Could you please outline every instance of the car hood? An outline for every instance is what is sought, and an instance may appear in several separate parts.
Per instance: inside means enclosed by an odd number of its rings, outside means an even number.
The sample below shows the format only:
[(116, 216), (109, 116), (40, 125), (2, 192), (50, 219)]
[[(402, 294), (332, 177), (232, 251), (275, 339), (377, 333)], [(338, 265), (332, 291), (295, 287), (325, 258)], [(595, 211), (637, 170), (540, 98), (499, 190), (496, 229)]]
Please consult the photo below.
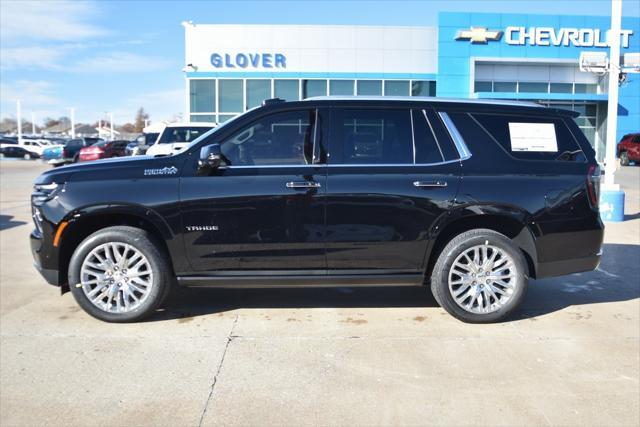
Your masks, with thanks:
[(36, 180), (35, 184), (48, 184), (53, 182), (60, 183), (78, 180), (91, 180), (102, 181), (114, 179), (139, 179), (150, 176), (177, 176), (186, 159), (184, 156), (153, 157), (149, 156), (137, 156), (122, 158), (113, 158), (83, 163), (77, 163), (49, 170), (41, 174)]

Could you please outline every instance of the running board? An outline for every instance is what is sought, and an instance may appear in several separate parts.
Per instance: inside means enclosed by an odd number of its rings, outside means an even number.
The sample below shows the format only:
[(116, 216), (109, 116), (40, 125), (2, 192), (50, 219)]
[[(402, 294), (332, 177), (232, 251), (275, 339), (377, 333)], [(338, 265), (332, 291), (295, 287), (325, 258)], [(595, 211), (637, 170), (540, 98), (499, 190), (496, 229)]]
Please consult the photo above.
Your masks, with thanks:
[(177, 277), (179, 285), (189, 287), (237, 288), (279, 288), (302, 287), (351, 287), (422, 286), (424, 282), (424, 276), (420, 274), (404, 274), (400, 275), (328, 275), (306, 276), (299, 275), (295, 276), (289, 275), (267, 276), (227, 276), (221, 275), (199, 276), (181, 276)]

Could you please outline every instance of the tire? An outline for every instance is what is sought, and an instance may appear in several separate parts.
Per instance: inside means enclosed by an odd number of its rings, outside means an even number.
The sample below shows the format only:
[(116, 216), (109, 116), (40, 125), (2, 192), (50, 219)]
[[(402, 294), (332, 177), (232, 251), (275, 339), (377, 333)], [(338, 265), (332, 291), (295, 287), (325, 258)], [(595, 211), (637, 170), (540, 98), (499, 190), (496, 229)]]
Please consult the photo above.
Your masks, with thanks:
[(620, 162), (621, 166), (628, 166), (630, 162), (627, 152), (623, 152), (621, 153), (620, 154)]
[[(75, 250), (70, 260), (68, 277), (70, 290), (80, 307), (93, 317), (107, 322), (122, 323), (139, 321), (153, 314), (161, 305), (168, 294), (175, 279), (170, 267), (170, 261), (157, 240), (148, 232), (134, 227), (124, 226), (114, 226), (97, 231), (86, 238)], [(127, 263), (121, 262), (116, 265), (112, 260), (118, 260), (113, 248), (121, 255), (134, 254), (127, 257)], [(136, 251), (142, 257), (135, 260)], [(136, 266), (136, 272), (126, 271)], [(96, 303), (89, 297), (92, 293)], [(94, 272), (103, 273), (97, 276)], [(84, 263), (91, 262), (93, 266)], [(99, 276), (105, 279), (100, 281)]]
[(25, 155), (24, 153), (23, 159), (26, 160), (31, 160), (32, 157), (31, 154), (27, 153)]
[(79, 159), (79, 155), (75, 155), (72, 161), (73, 163), (77, 163)]
[[(449, 314), (466, 323), (489, 323), (501, 321), (510, 315), (520, 304), (525, 296), (528, 283), (528, 267), (524, 256), (518, 247), (506, 236), (489, 229), (475, 229), (463, 233), (455, 237), (444, 247), (437, 260), (431, 275), (431, 290), (436, 300)], [(492, 266), (490, 275), (485, 269), (488, 265)], [(481, 268), (471, 260), (478, 261), (485, 268)], [(460, 292), (457, 303), (454, 292)], [(500, 279), (492, 280), (499, 275)]]

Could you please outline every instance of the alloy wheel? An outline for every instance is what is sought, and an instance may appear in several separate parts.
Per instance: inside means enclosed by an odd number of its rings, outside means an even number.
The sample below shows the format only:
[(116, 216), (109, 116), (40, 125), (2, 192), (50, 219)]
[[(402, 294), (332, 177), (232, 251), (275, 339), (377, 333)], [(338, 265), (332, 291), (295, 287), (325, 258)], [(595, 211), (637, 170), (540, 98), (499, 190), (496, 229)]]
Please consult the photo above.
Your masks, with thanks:
[(109, 242), (96, 247), (86, 256), (82, 264), (80, 274), (80, 285), (85, 295), (91, 303), (105, 312), (114, 313), (125, 313), (136, 309), (145, 301), (149, 294), (153, 285), (153, 272), (147, 258), (137, 249), (131, 245), (120, 242)]
[(477, 314), (484, 314), (497, 311), (507, 303), (514, 293), (517, 282), (517, 272), (513, 258), (502, 249), (492, 245), (485, 244), (471, 247), (462, 252), (454, 261), (450, 269), (448, 277), (448, 284), (449, 290), (456, 304), (466, 311)]

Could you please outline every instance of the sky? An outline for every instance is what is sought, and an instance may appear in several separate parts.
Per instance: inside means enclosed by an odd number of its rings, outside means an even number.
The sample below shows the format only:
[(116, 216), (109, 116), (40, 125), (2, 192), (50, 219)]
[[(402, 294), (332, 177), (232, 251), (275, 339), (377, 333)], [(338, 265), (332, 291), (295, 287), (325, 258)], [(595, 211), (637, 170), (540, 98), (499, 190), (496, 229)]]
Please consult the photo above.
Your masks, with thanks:
[[(0, 0), (0, 118), (16, 116), (16, 98), (21, 100), (23, 119), (31, 120), (31, 114), (35, 115), (36, 123), (41, 124), (45, 117), (56, 118), (69, 115), (69, 108), (76, 108), (76, 121), (92, 123), (113, 113), (114, 121), (119, 124), (133, 121), (137, 108), (144, 107), (153, 121), (174, 119), (183, 112), (185, 84), (182, 69), (184, 65), (184, 32), (181, 22), (190, 20), (195, 23), (222, 24), (340, 24), (363, 25), (436, 25), (438, 11), (451, 11), (598, 15), (609, 16), (610, 0), (532, 0), (360, 1), (192, 1), (146, 0), (53, 1)], [(640, 0), (623, 0), (623, 16), (640, 16)]]

